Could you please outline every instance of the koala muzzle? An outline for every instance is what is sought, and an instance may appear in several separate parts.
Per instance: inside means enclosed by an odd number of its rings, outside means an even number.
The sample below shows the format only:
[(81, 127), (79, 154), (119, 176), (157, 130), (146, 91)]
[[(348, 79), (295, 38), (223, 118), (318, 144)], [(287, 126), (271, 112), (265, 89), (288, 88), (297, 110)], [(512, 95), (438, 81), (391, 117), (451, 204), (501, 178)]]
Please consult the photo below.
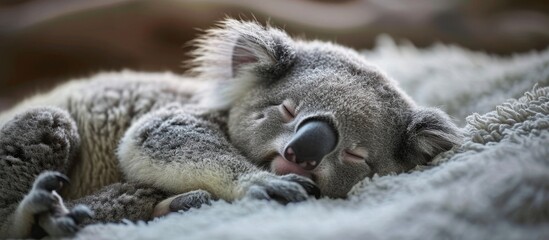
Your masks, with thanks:
[(302, 124), (298, 129), (284, 150), (284, 155), (285, 159), (296, 163), (303, 168), (307, 170), (311, 170), (318, 166), (322, 159), (328, 154), (333, 151), (337, 143), (337, 133), (329, 123), (321, 120), (311, 120)]

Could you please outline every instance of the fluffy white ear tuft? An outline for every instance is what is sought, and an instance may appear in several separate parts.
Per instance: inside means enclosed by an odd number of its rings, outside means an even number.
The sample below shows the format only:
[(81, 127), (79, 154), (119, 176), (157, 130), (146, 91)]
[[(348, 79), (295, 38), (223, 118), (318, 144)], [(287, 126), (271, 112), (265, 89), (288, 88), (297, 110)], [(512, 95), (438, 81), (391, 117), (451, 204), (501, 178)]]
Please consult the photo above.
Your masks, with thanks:
[(269, 26), (264, 27), (255, 22), (250, 22), (228, 19), (221, 22), (218, 28), (210, 29), (201, 37), (194, 41), (196, 48), (192, 53), (191, 73), (196, 75), (201, 79), (212, 80), (218, 82), (215, 90), (210, 90), (213, 95), (206, 96), (208, 106), (216, 108), (227, 108), (244, 93), (263, 81), (274, 81), (290, 67), (295, 57), (295, 51), (293, 47), (293, 40), (285, 33)]

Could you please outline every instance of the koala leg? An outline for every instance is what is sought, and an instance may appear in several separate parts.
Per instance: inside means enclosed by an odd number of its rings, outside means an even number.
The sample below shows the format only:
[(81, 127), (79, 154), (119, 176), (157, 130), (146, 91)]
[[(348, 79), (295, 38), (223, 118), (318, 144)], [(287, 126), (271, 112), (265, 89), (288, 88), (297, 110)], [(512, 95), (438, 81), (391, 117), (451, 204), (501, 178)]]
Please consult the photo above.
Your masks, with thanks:
[(74, 232), (76, 228), (76, 223), (91, 212), (83, 206), (78, 206), (71, 210), (67, 209), (58, 193), (62, 186), (68, 182), (66, 177), (61, 173), (66, 172), (79, 147), (79, 138), (75, 124), (67, 112), (57, 108), (35, 108), (20, 114), (4, 124), (0, 130), (0, 193), (0, 207), (4, 217), (0, 221), (0, 236), (11, 237), (28, 237), (36, 229), (41, 229), (55, 236), (62, 236)]

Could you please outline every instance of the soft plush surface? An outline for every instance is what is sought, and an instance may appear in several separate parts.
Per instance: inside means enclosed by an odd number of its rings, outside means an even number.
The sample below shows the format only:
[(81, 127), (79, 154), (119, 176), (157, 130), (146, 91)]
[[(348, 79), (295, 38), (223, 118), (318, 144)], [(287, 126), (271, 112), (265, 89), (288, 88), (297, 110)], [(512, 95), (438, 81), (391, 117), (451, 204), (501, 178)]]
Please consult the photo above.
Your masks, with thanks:
[(357, 185), (346, 200), (322, 199), (284, 206), (272, 202), (244, 200), (233, 203), (220, 202), (184, 213), (176, 213), (148, 223), (103, 224), (88, 226), (76, 236), (81, 239), (462, 239), (549, 239), (549, 86), (549, 51), (527, 53), (509, 57), (498, 57), (469, 51), (456, 47), (439, 45), (426, 49), (418, 49), (408, 44), (399, 45), (387, 38), (381, 38), (376, 48), (362, 53), (400, 83), (409, 94), (422, 105), (437, 106), (449, 112), (466, 132), (465, 143), (460, 147), (437, 157), (431, 165), (418, 168), (410, 173), (366, 179)]

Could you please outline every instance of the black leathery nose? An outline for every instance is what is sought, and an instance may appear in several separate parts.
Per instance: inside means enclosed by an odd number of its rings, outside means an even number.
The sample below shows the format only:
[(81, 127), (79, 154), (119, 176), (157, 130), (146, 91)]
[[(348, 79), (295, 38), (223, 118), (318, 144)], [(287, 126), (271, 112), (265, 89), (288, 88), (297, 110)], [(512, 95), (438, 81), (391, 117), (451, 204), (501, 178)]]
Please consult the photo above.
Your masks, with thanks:
[(305, 169), (310, 170), (314, 169), (326, 155), (333, 151), (337, 143), (337, 134), (333, 127), (328, 122), (320, 120), (311, 120), (302, 124), (298, 129), (284, 150), (285, 156), (284, 156), (287, 160), (294, 159), (296, 163), (300, 163), (307, 162)]

